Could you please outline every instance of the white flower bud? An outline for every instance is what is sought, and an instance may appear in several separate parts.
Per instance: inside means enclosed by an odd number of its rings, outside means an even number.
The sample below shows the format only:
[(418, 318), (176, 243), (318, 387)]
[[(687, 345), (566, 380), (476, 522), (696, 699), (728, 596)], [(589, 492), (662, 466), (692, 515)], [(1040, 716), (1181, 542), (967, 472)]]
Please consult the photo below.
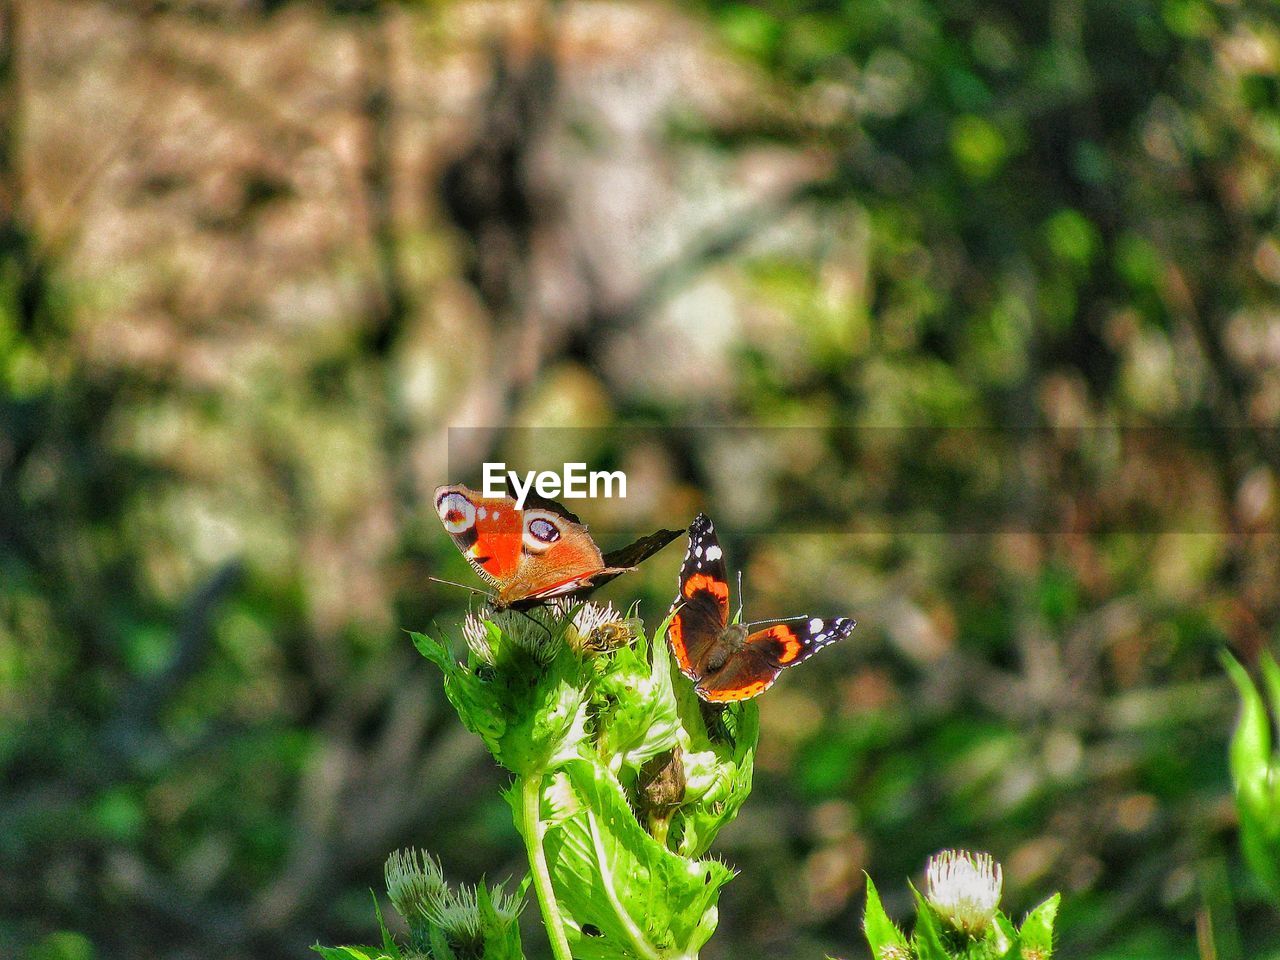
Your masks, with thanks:
[(946, 850), (931, 858), (926, 868), (926, 900), (955, 929), (969, 935), (980, 934), (990, 923), (999, 905), (1002, 889), (1002, 870), (989, 854), (954, 850)]
[(469, 613), (464, 619), (462, 627), (462, 634), (468, 646), (481, 661), (490, 664), (494, 663), (494, 655), (490, 641), (486, 619), (474, 613)]

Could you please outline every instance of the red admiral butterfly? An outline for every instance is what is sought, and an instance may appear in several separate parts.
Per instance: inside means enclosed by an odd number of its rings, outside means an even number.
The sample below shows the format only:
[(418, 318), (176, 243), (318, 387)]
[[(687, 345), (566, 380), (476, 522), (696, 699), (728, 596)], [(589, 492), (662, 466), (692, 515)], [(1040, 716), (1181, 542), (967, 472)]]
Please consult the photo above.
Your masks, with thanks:
[(498, 589), (492, 603), (498, 609), (530, 607), (558, 597), (585, 594), (632, 568), (679, 536), (681, 531), (661, 530), (604, 556), (578, 517), (557, 502), (532, 496), (521, 511), (510, 497), (488, 498), (462, 485), (448, 485), (435, 490), (435, 508), (442, 523), (475, 572)]
[(710, 519), (700, 513), (689, 528), (689, 548), (680, 573), (680, 594), (675, 601), (668, 633), (669, 642), (681, 671), (696, 683), (695, 690), (702, 700), (713, 703), (740, 701), (758, 696), (774, 683), (782, 669), (804, 661), (824, 646), (849, 636), (857, 622), (849, 618), (812, 618), (797, 624), (780, 623), (755, 633), (742, 624), (729, 625), (729, 587), (723, 554)]

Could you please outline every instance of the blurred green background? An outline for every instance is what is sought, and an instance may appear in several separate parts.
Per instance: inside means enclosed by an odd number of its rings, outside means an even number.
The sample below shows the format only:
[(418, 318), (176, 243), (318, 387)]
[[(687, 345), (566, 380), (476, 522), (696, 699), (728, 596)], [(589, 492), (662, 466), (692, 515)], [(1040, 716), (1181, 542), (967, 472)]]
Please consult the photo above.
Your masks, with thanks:
[[(0, 955), (42, 958), (304, 958), (309, 944), (371, 941), (369, 894), (391, 849), (414, 843), (438, 852), (455, 880), (523, 875), (500, 772), (458, 723), (403, 629), (454, 628), (470, 598), (426, 579), (471, 577), (429, 508), (454, 463), (513, 455), (498, 427), (650, 425), (654, 442), (586, 450), (628, 470), (631, 497), (583, 511), (609, 548), (628, 530), (677, 525), (707, 507), (744, 575), (748, 617), (852, 613), (859, 630), (765, 695), (756, 793), (717, 849), (738, 870), (705, 958), (861, 956), (862, 870), (871, 871), (895, 916), (909, 915), (905, 884), (941, 846), (985, 848), (1003, 862), (1011, 915), (1062, 888), (1061, 958), (1280, 957), (1280, 920), (1241, 867), (1224, 750), (1236, 704), (1214, 655), (1224, 645), (1251, 664), (1280, 628), (1280, 296), (1280, 27), (1273, 4), (1248, 0), (922, 0), (768, 3), (0, 0)], [(603, 592), (657, 622), (671, 600), (681, 544)], [(767, 435), (685, 429), (712, 423), (801, 428)], [(1140, 426), (1149, 441), (1118, 454), (1111, 430)], [(978, 427), (924, 448), (917, 428)]]

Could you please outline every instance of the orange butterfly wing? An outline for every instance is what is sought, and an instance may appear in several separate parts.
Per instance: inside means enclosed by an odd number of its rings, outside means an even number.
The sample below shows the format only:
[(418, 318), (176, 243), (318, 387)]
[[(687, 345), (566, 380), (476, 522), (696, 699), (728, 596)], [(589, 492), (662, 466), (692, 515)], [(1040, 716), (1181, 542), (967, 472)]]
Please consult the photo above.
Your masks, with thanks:
[(434, 494), (437, 514), (454, 542), (478, 574), (498, 588), (494, 603), (500, 608), (532, 605), (556, 597), (586, 592), (629, 569), (680, 535), (680, 531), (661, 530), (604, 558), (584, 524), (560, 504), (539, 498), (530, 499), (524, 510), (517, 510), (513, 498), (486, 498), (462, 485), (439, 486)]

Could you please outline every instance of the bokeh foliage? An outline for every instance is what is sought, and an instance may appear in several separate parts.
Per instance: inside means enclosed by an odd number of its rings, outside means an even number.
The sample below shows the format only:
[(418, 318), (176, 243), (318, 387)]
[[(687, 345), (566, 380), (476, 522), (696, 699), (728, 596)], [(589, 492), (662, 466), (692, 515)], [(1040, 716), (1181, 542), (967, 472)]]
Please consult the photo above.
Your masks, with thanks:
[[(1208, 938), (1223, 960), (1276, 955), (1280, 924), (1239, 857), (1226, 751), (1235, 700), (1215, 654), (1226, 645), (1248, 666), (1277, 641), (1280, 380), (1280, 35), (1271, 6), (1250, 0), (629, 4), (7, 1), (0, 9), (0, 952), (49, 958), (305, 956), (307, 944), (369, 941), (368, 898), (390, 849), (423, 845), (469, 883), (520, 871), (499, 775), (455, 718), (403, 632), (457, 620), (469, 599), (425, 578), (469, 576), (425, 504), (449, 474), (445, 427), (468, 426), (458, 463), (520, 454), (489, 427), (654, 424), (657, 440), (618, 450), (597, 437), (575, 455), (625, 468), (640, 495), (588, 515), (603, 541), (711, 512), (744, 579), (748, 616), (853, 613), (859, 630), (764, 696), (753, 800), (712, 849), (738, 869), (707, 956), (858, 957), (864, 868), (878, 878), (891, 917), (911, 911), (900, 883), (942, 846), (991, 850), (1004, 865), (1010, 917), (1062, 889), (1058, 957), (1191, 959)], [(654, 624), (671, 601), (674, 547), (607, 590)], [(710, 423), (796, 428), (767, 436), (687, 429)], [(1109, 430), (1146, 428), (1120, 456)], [(846, 533), (822, 519), (857, 516)]]

